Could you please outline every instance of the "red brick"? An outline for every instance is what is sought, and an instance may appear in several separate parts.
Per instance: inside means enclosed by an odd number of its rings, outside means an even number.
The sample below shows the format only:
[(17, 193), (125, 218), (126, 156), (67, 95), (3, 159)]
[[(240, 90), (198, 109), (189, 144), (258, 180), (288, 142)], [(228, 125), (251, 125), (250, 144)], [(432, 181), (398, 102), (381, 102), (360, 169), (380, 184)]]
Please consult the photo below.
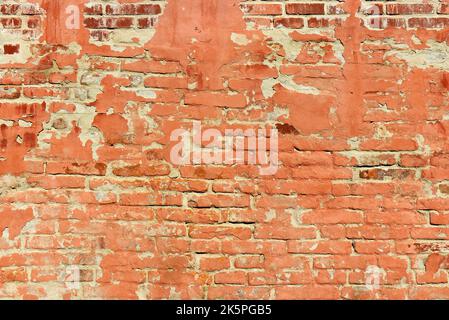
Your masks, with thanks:
[(201, 258), (200, 262), (200, 266), (201, 270), (209, 271), (213, 271), (227, 269), (230, 265), (229, 258), (223, 257), (214, 257), (216, 258), (210, 257), (208, 258), (204, 257), (206, 258)]
[(3, 47), (4, 51), (3, 49), (4, 54), (9, 55), (19, 53), (20, 46), (18, 43), (17, 45), (11, 44), (5, 44)]
[(432, 13), (433, 9), (434, 9), (432, 4), (387, 4), (386, 7), (386, 12), (387, 14), (400, 15), (421, 14), (428, 14)]
[(217, 284), (246, 284), (247, 280), (247, 277), (245, 272), (237, 271), (233, 271), (235, 272), (220, 272), (215, 274), (214, 278), (214, 282)]
[(320, 15), (325, 13), (324, 8), (324, 3), (287, 3), (286, 6), (286, 13), (289, 14), (308, 15), (313, 14)]
[(443, 28), (448, 26), (449, 24), (449, 18), (437, 17), (439, 18), (409, 18), (408, 23), (409, 27), (414, 28)]
[(298, 29), (302, 28), (304, 26), (304, 22), (302, 18), (275, 18), (274, 21), (274, 26), (276, 27), (281, 26), (289, 28)]
[(282, 13), (282, 8), (281, 4), (243, 4), (242, 8), (244, 12), (253, 15), (281, 15)]

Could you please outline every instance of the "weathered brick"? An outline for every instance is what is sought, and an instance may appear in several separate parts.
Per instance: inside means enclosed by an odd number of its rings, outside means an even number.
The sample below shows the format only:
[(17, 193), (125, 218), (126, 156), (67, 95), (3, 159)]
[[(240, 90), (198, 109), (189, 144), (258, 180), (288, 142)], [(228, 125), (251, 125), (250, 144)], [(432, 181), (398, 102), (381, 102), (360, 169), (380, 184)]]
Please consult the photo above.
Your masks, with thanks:
[(289, 14), (305, 15), (316, 14), (320, 15), (325, 13), (324, 8), (324, 3), (287, 3), (286, 6), (286, 13)]
[[(159, 0), (83, 1), (3, 1), (0, 5), (1, 48), (0, 56), (0, 299), (448, 299), (447, 283), (449, 224), (449, 155), (447, 151), (449, 74), (446, 59), (449, 1), (331, 1), (275, 0), (265, 1)], [(79, 271), (80, 290), (69, 288), (65, 282), (68, 267)], [(369, 287), (370, 272), (378, 272), (379, 288)]]

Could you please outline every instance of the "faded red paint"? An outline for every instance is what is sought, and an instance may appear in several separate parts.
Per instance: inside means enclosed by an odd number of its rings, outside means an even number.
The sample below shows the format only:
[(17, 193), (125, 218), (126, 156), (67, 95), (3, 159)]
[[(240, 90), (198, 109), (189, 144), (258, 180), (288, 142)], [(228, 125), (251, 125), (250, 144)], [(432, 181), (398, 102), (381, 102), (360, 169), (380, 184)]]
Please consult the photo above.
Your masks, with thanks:
[[(80, 298), (289, 299), (448, 298), (447, 255), (449, 195), (448, 116), (448, 65), (444, 55), (448, 50), (448, 14), (446, 1), (435, 0), (420, 4), (377, 1), (373, 10), (370, 1), (265, 1), (261, 3), (234, 0), (150, 1), (29, 0), (27, 4), (0, 4), (1, 25), (9, 39), (0, 49), (0, 232), (4, 235), (0, 241), (0, 298)], [(177, 128), (191, 128), (194, 120), (217, 130), (276, 127), (279, 132), (279, 169), (273, 176), (261, 176), (253, 165), (172, 165), (170, 133)], [(69, 290), (62, 280), (67, 264), (81, 268), (81, 290)], [(364, 284), (369, 265), (383, 269), (379, 287), (372, 290)], [(68, 29), (66, 7), (80, 8), (80, 29)], [(385, 23), (385, 27), (373, 28), (376, 23)]]

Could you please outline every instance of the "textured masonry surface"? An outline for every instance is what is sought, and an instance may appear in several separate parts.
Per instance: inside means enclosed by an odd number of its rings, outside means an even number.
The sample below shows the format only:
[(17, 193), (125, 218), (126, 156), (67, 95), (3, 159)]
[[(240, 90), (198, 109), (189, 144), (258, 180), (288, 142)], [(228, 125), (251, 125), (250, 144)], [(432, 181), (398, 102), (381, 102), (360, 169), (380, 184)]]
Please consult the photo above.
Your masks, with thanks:
[[(347, 1), (127, 0), (5, 0), (0, 2), (0, 298), (249, 299), (449, 299), (448, 271), (449, 267), (449, 0)], [(260, 176), (255, 165), (174, 165), (170, 160), (170, 133), (177, 128), (189, 128), (196, 119), (204, 126), (218, 129), (276, 127), (279, 131), (279, 170), (273, 176)], [(67, 287), (67, 267), (80, 269), (80, 287)], [(379, 286), (366, 286), (367, 271), (374, 267), (379, 271)]]

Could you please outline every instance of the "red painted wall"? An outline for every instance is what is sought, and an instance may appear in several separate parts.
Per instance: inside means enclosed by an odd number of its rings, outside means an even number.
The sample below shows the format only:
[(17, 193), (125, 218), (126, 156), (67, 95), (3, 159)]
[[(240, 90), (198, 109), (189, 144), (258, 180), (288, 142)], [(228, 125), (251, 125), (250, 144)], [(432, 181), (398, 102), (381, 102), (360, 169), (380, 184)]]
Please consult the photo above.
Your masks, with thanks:
[[(235, 299), (449, 299), (448, 275), (449, 225), (449, 36), (449, 4), (448, 0), (408, 1), (347, 1), (129, 0), (30, 0), (26, 2), (8, 1), (0, 3), (0, 298), (16, 298)], [(266, 133), (266, 141), (275, 141), (265, 150), (280, 162), (270, 174), (261, 174), (260, 163), (248, 160), (262, 147), (246, 140), (241, 163), (233, 158), (226, 164), (219, 149), (215, 163), (189, 161), (181, 164), (172, 157), (178, 141), (171, 136), (181, 128), (194, 135), (194, 126), (224, 135), (226, 128)], [(204, 139), (196, 150), (211, 141)]]

